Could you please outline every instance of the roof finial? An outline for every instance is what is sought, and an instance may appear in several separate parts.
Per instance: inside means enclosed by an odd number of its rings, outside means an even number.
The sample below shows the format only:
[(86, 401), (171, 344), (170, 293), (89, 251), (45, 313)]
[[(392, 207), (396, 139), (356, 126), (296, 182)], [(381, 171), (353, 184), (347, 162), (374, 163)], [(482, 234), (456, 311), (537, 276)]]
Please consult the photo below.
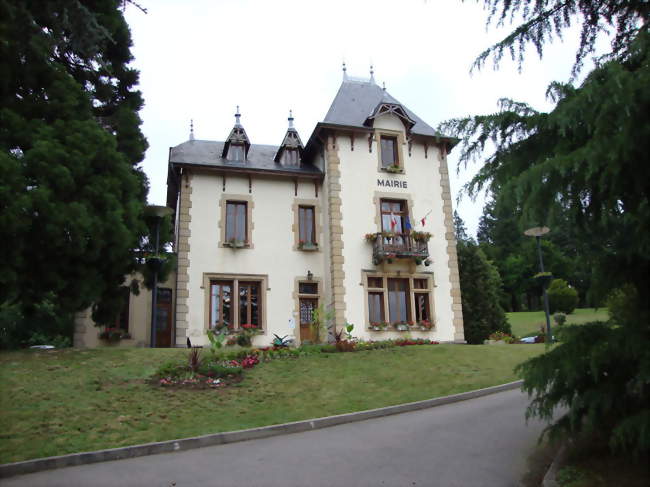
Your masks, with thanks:
[(386, 90), (385, 82), (382, 82), (382, 87), (383, 91), (387, 91)]
[(294, 128), (294, 124), (293, 123), (294, 119), (292, 114), (292, 110), (290, 109), (289, 113), (288, 122), (288, 127), (289, 129), (293, 129)]
[(370, 65), (370, 82), (375, 83), (374, 74), (374, 68), (372, 62)]
[(239, 109), (239, 105), (237, 105), (236, 108), (236, 112), (235, 116), (236, 120), (235, 125), (237, 126), (241, 126), (240, 119), (241, 115)]
[(195, 140), (194, 133), (193, 119), (191, 119), (190, 122), (190, 133), (189, 140), (191, 141)]
[(348, 78), (346, 65), (345, 61), (342, 62), (343, 80), (347, 80)]

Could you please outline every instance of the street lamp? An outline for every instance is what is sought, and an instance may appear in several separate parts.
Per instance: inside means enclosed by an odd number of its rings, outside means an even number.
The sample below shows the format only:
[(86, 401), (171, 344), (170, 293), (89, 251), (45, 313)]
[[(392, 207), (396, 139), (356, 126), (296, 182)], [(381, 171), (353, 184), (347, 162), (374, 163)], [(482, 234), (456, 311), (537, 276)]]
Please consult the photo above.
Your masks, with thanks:
[[(541, 236), (546, 234), (551, 230), (547, 227), (534, 227), (525, 231), (523, 235), (534, 237), (536, 237), (540, 268), (540, 273), (545, 273), (544, 268), (541, 247)], [(544, 306), (546, 321), (546, 330), (547, 334), (546, 343), (552, 343), (552, 334), (551, 329), (549, 307), (547, 291), (547, 280), (542, 280)]]
[(171, 208), (164, 206), (148, 205), (145, 210), (145, 216), (155, 220), (155, 257), (147, 261), (151, 263), (153, 274), (152, 303), (151, 318), (151, 331), (150, 344), (151, 348), (156, 348), (157, 313), (157, 287), (158, 273), (162, 264), (162, 259), (158, 258), (159, 246), (159, 237), (160, 223), (164, 217), (171, 215), (173, 211)]

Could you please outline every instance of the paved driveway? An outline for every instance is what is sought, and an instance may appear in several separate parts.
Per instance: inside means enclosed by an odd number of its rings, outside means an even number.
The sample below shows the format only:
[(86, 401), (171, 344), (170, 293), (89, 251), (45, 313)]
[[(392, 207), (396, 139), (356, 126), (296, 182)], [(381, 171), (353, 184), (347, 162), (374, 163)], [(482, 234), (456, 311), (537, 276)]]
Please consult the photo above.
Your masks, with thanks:
[(527, 399), (519, 390), (512, 390), (479, 398), (429, 409), (307, 432), (185, 451), (41, 472), (3, 480), (0, 484), (7, 487), (28, 486), (145, 486), (178, 487), (201, 486), (275, 486), (279, 487), (300, 486), (416, 486), (467, 487), (482, 486), (499, 487), (516, 486), (524, 473), (526, 458), (535, 446), (537, 438), (543, 427), (538, 421), (525, 424), (524, 415)]

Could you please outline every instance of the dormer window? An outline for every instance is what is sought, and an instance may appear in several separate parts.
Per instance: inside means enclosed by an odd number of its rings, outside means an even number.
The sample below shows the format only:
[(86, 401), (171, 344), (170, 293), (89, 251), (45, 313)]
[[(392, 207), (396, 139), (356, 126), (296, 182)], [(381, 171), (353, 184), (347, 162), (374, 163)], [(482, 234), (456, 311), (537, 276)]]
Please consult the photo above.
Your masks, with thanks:
[(243, 144), (230, 144), (228, 151), (227, 159), (231, 161), (242, 162), (245, 160), (245, 148)]
[(393, 166), (399, 166), (399, 161), (397, 151), (397, 137), (388, 136), (382, 135), (380, 139), (381, 147), (381, 163), (383, 168), (387, 168)]
[(274, 161), (286, 167), (299, 167), (301, 162), (301, 154), (303, 150), (303, 145), (297, 132), (293, 125), (293, 120), (292, 112), (290, 111), (288, 128), (282, 143), (278, 149), (274, 158)]
[(282, 158), (282, 164), (285, 166), (299, 166), (300, 162), (300, 158), (298, 149), (292, 148), (288, 148), (283, 151)]

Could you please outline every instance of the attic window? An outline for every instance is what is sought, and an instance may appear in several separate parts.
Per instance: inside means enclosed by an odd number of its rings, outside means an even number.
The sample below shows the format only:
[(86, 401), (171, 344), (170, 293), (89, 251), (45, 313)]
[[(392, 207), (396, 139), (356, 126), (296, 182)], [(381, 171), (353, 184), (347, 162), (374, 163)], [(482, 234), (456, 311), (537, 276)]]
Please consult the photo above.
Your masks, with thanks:
[(227, 159), (232, 161), (243, 162), (245, 159), (245, 152), (243, 144), (230, 144)]
[(381, 159), (382, 167), (386, 168), (392, 166), (398, 166), (397, 143), (397, 138), (390, 136), (384, 136), (382, 135), (380, 140), (381, 146)]
[(283, 151), (282, 158), (282, 164), (285, 166), (297, 166), (300, 164), (300, 160), (299, 153), (298, 149), (292, 148), (288, 148)]

